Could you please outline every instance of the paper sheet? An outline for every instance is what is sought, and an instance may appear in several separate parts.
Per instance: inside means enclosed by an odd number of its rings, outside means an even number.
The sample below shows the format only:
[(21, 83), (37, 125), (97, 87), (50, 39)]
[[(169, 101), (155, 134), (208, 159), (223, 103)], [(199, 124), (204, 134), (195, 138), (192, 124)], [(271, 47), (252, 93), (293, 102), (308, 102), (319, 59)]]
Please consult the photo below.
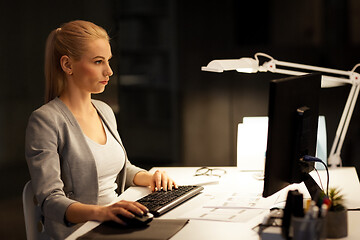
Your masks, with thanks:
[(261, 194), (247, 194), (235, 192), (233, 193), (228, 193), (209, 201), (205, 203), (203, 207), (208, 208), (221, 208), (226, 209), (224, 208), (241, 209), (270, 209), (276, 202), (276, 197), (270, 198), (262, 198)]
[(227, 222), (246, 222), (263, 213), (268, 212), (268, 210), (262, 209), (230, 209), (210, 208), (199, 208), (186, 215), (186, 218), (200, 220), (224, 221)]
[(190, 219), (203, 220), (219, 221), (232, 222), (240, 222), (244, 223), (249, 221), (262, 214), (266, 214), (273, 205), (277, 199), (271, 198), (262, 198), (260, 193), (253, 193), (249, 194), (237, 192), (227, 192), (219, 193), (219, 192), (215, 195), (210, 197), (209, 200), (204, 203), (202, 207), (185, 214), (181, 217)]

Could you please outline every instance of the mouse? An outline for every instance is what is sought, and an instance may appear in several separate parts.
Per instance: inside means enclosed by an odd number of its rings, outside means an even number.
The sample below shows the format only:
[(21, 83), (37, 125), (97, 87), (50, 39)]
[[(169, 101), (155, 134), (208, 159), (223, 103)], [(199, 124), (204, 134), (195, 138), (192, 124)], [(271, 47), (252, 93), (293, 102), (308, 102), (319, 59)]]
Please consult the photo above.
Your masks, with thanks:
[(149, 213), (148, 213), (141, 216), (137, 215), (136, 214), (134, 218), (128, 218), (122, 215), (117, 215), (119, 218), (127, 224), (127, 226), (136, 227), (146, 226), (149, 223), (153, 220), (153, 214)]

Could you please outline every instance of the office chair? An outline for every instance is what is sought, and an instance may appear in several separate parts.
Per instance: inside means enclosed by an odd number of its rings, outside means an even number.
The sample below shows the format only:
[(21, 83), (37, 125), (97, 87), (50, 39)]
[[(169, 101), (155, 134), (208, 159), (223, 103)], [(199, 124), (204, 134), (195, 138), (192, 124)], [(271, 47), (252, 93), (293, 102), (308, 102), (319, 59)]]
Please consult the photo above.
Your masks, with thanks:
[(31, 183), (31, 181), (28, 181), (25, 185), (23, 191), (22, 197), (23, 203), (24, 216), (26, 232), (27, 240), (36, 240), (41, 239), (44, 232), (43, 223), (42, 225), (41, 217), (41, 213), (40, 208), (34, 195)]

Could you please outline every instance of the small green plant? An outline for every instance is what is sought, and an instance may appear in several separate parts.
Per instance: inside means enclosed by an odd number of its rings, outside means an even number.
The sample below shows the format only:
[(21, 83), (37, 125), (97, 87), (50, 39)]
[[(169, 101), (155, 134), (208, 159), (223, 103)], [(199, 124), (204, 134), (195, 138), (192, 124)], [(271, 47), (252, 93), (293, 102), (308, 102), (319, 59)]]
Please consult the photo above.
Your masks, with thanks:
[(341, 211), (345, 209), (345, 206), (343, 205), (344, 201), (344, 197), (343, 196), (340, 192), (340, 189), (336, 188), (330, 188), (329, 191), (328, 196), (331, 202), (330, 206), (329, 211)]

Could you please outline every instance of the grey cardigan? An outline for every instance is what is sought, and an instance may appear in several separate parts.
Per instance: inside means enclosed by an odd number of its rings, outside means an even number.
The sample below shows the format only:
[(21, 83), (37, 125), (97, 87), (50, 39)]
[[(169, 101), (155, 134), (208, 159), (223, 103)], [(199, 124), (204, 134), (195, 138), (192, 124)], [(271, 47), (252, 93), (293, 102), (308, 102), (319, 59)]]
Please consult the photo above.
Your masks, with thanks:
[[(44, 225), (45, 231), (51, 238), (58, 239), (64, 239), (79, 227), (82, 224), (71, 225), (66, 223), (65, 218), (65, 214), (66, 210), (70, 204), (77, 202), (88, 204), (97, 204), (98, 200), (98, 180), (95, 160), (89, 148), (84, 135), (78, 123), (73, 115), (63, 102), (58, 97), (31, 113), (26, 132), (25, 154), (35, 195), (41, 208), (44, 219)], [(117, 130), (116, 120), (112, 109), (106, 104), (97, 100), (92, 100), (92, 102), (104, 122), (117, 141), (124, 148)], [(119, 187), (118, 193), (124, 192), (125, 186), (133, 186), (133, 179), (136, 173), (144, 170), (131, 164), (128, 160), (124, 149), (126, 159), (124, 168), (119, 173), (117, 182)]]

